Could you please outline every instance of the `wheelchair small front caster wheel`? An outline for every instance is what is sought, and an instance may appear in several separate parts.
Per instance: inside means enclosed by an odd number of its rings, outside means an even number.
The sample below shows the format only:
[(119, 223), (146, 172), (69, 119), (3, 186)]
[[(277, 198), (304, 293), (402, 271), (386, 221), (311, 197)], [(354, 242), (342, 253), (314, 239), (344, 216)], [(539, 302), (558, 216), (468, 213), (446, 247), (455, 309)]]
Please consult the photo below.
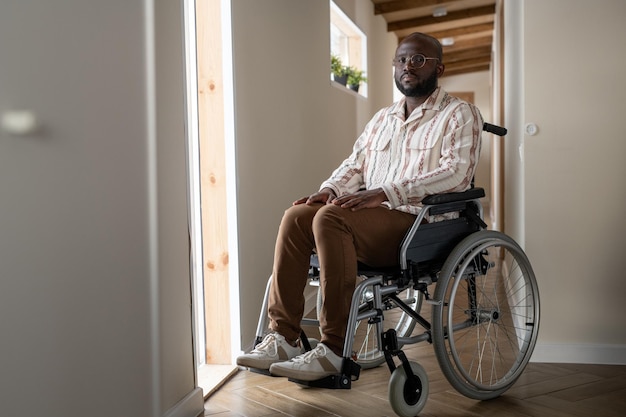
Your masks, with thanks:
[(416, 417), (425, 405), (428, 395), (428, 380), (427, 375), (423, 367), (415, 362), (409, 362), (412, 371), (414, 375), (412, 378), (408, 378), (403, 366), (397, 367), (393, 372), (390, 379), (388, 387), (390, 404), (394, 412), (401, 417)]

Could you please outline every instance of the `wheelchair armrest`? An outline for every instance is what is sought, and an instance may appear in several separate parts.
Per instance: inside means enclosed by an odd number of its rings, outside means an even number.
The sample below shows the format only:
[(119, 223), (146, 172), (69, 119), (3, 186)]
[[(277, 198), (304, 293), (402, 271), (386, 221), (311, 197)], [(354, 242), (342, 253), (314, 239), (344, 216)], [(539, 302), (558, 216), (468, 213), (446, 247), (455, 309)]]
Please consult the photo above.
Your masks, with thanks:
[(425, 205), (436, 205), (455, 202), (479, 199), (485, 197), (485, 192), (483, 188), (472, 188), (462, 192), (457, 192), (451, 193), (430, 195), (424, 198), (421, 202)]

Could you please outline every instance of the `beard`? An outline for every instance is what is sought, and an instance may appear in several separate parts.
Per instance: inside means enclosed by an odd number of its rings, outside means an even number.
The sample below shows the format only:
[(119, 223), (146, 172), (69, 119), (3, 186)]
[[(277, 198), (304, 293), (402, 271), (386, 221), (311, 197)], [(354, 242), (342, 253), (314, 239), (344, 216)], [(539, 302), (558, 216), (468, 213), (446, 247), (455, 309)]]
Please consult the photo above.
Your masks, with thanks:
[(412, 87), (404, 87), (400, 81), (402, 75), (394, 77), (396, 86), (400, 92), (404, 95), (408, 97), (422, 97), (430, 95), (438, 86), (438, 78), (436, 72), (437, 71), (433, 71), (429, 77), (421, 82)]

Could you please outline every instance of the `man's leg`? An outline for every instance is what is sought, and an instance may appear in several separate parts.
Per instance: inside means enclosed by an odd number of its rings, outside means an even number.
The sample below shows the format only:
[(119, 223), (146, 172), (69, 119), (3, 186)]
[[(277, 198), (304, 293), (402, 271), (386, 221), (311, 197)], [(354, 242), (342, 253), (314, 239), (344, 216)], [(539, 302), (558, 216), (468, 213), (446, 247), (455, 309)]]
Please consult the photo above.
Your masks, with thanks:
[(345, 337), (352, 296), (355, 286), (357, 271), (357, 260), (372, 266), (391, 266), (399, 263), (399, 246), (406, 232), (416, 219), (413, 215), (385, 208), (365, 209), (353, 211), (333, 205), (328, 205), (321, 208), (313, 220), (313, 231), (320, 262), (320, 283), (324, 300), (320, 316), (320, 325), (323, 332), (322, 342), (336, 354), (341, 356)]
[(294, 343), (299, 337), (301, 330), (300, 323), (303, 315), (304, 305), (304, 290), (307, 282), (310, 258), (312, 252), (315, 245), (312, 228), (313, 219), (316, 213), (324, 205), (318, 204), (311, 206), (303, 204), (294, 206), (286, 210), (280, 225), (275, 249), (272, 285), (270, 289), (268, 313), (270, 318), (270, 328), (285, 337), (289, 343)]
[(389, 266), (397, 264), (399, 260), (399, 245), (407, 230), (414, 222), (415, 216), (384, 208), (366, 209), (354, 211), (330, 204), (319, 208), (313, 220), (313, 233), (320, 262), (320, 283), (324, 300), (320, 315), (320, 326), (323, 333), (321, 343), (313, 350), (286, 362), (273, 363), (269, 370), (272, 374), (307, 381), (317, 380), (340, 372), (343, 362), (342, 353), (351, 301), (355, 285), (358, 259), (372, 266)]
[(321, 205), (310, 206), (304, 205), (295, 205), (286, 210), (281, 222), (276, 243), (272, 283), (270, 290), (268, 304), (268, 313), (270, 317), (270, 327), (274, 332), (270, 333), (249, 353), (237, 357), (237, 365), (260, 369), (269, 369), (272, 364), (286, 361), (300, 354), (302, 350), (295, 344), (300, 334), (300, 324), (304, 307), (304, 298), (303, 293), (307, 281), (310, 255), (314, 246), (314, 241), (311, 225), (315, 214)]

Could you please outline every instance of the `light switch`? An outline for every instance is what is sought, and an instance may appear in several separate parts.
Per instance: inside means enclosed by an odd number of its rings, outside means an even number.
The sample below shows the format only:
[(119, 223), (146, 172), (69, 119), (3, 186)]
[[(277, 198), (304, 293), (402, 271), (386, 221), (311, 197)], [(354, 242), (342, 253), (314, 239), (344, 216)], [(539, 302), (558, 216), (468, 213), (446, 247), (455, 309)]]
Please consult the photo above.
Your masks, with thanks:
[(528, 135), (533, 136), (537, 134), (538, 130), (538, 126), (534, 123), (527, 123), (525, 126), (525, 130)]

